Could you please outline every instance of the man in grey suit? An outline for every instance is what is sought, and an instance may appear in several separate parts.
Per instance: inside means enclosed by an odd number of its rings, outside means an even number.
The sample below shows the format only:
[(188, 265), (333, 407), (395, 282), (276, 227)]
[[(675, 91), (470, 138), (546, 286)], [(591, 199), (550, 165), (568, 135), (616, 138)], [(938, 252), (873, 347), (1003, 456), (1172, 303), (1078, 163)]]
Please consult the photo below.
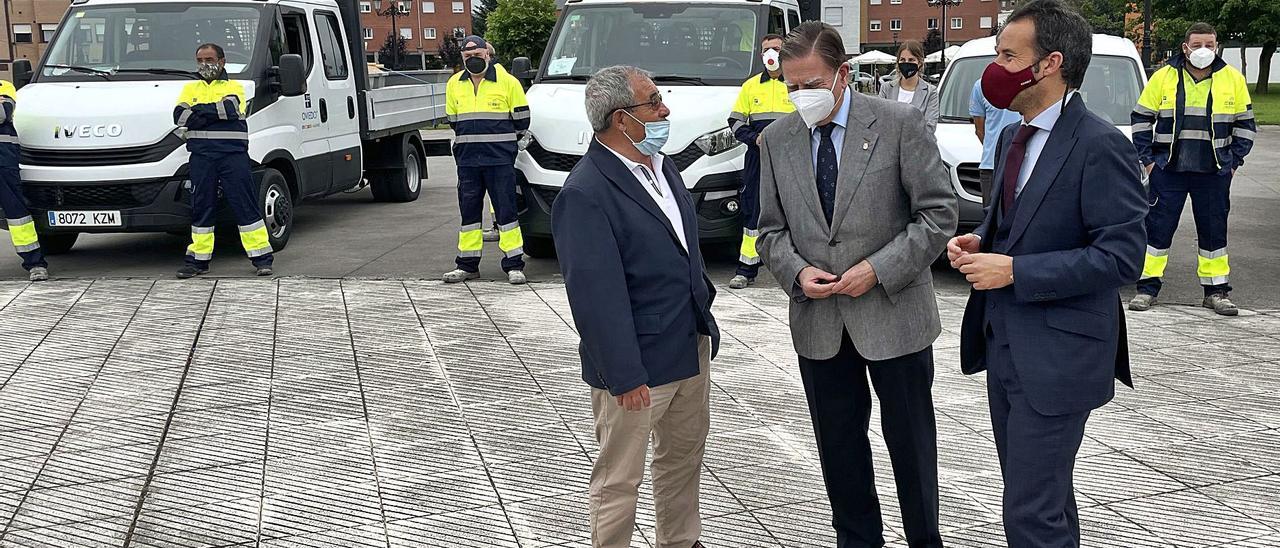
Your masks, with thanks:
[(845, 85), (849, 69), (840, 36), (830, 25), (812, 21), (799, 26), (785, 41), (781, 54), (788, 71), (788, 88), (798, 112), (773, 123), (763, 134), (761, 153), (761, 214), (758, 250), (790, 298), (790, 325), (820, 453), (839, 548), (884, 546), (868, 433), (872, 385), (882, 406), (882, 432), (890, 453), (907, 540), (911, 548), (943, 546), (939, 530), (936, 431), (931, 391), (933, 372), (932, 344), (941, 330), (929, 267), (957, 227), (956, 203), (934, 139), (915, 107), (860, 95)]

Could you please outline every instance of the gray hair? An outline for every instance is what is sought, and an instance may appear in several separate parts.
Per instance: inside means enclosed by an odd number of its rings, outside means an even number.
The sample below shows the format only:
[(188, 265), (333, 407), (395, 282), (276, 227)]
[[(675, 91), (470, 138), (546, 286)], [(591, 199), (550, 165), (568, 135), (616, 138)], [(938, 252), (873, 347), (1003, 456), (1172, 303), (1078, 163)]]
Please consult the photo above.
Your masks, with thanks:
[(605, 68), (595, 73), (588, 81), (585, 88), (585, 106), (589, 122), (597, 134), (610, 128), (611, 113), (635, 103), (635, 91), (631, 80), (638, 75), (649, 79), (651, 73), (633, 66), (620, 65)]

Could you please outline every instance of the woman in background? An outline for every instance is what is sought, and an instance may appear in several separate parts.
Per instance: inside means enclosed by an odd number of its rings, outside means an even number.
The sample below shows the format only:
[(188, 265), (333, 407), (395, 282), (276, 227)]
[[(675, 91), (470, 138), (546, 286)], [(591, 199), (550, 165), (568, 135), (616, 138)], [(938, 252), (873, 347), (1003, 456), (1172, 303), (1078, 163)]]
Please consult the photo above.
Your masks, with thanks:
[(922, 44), (918, 41), (910, 40), (901, 45), (898, 54), (898, 78), (882, 86), (879, 94), (880, 98), (911, 104), (924, 113), (925, 121), (930, 134), (936, 129), (939, 117), (939, 103), (938, 88), (924, 80), (920, 73), (925, 57)]

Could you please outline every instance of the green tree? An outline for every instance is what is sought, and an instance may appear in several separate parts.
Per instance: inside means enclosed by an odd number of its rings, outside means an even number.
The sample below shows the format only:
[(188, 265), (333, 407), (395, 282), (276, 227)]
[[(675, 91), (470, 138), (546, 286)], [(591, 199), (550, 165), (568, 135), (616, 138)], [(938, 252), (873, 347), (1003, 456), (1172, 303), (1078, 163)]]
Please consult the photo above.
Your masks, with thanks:
[(555, 23), (555, 0), (503, 0), (488, 17), (485, 37), (506, 58), (529, 57), (534, 66), (538, 66), (542, 54), (548, 42)]
[(1081, 14), (1091, 25), (1096, 33), (1107, 34), (1117, 36), (1125, 36), (1125, 17), (1135, 6), (1128, 0), (1082, 0), (1073, 2)]
[[(931, 53), (943, 49), (943, 43), (941, 33), (938, 29), (930, 29), (922, 45), (927, 53)], [(893, 52), (892, 55), (896, 56), (898, 52)]]
[(379, 59), (384, 66), (392, 70), (402, 70), (400, 65), (407, 57), (407, 49), (406, 40), (392, 31), (388, 36), (379, 50)]
[(472, 28), (474, 34), (483, 37), (487, 31), (487, 23), (489, 15), (493, 13), (498, 7), (498, 0), (478, 0), (474, 2), (474, 7), (472, 15)]
[[(1157, 22), (1166, 27), (1170, 35), (1176, 34), (1176, 46), (1167, 49), (1176, 51), (1180, 48), (1186, 28), (1191, 22), (1202, 21), (1213, 24), (1219, 32), (1220, 42), (1231, 41), (1262, 48), (1254, 93), (1265, 94), (1269, 91), (1270, 61), (1280, 43), (1280, 3), (1275, 0), (1153, 0), (1153, 10)], [(1162, 31), (1157, 31), (1157, 44), (1161, 42)], [(1173, 36), (1164, 36), (1167, 41)]]
[(462, 60), (460, 48), (455, 40), (451, 37), (446, 37), (441, 40), (439, 51), (440, 59), (444, 67), (454, 71), (461, 71)]

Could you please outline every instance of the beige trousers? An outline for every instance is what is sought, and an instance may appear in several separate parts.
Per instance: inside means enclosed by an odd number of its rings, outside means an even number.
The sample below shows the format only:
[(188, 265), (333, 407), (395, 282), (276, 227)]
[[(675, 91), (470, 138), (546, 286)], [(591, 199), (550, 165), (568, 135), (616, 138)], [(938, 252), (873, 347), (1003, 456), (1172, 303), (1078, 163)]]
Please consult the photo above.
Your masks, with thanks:
[(701, 532), (699, 505), (700, 474), (706, 438), (709, 430), (710, 360), (710, 338), (699, 336), (700, 371), (697, 376), (658, 387), (650, 387), (651, 406), (646, 410), (627, 412), (608, 391), (593, 389), (592, 406), (600, 452), (594, 464), (590, 485), (590, 513), (593, 548), (630, 548), (635, 526), (636, 504), (651, 435), (653, 440), (654, 456), (651, 467), (656, 515), (656, 548), (690, 548), (699, 539)]

